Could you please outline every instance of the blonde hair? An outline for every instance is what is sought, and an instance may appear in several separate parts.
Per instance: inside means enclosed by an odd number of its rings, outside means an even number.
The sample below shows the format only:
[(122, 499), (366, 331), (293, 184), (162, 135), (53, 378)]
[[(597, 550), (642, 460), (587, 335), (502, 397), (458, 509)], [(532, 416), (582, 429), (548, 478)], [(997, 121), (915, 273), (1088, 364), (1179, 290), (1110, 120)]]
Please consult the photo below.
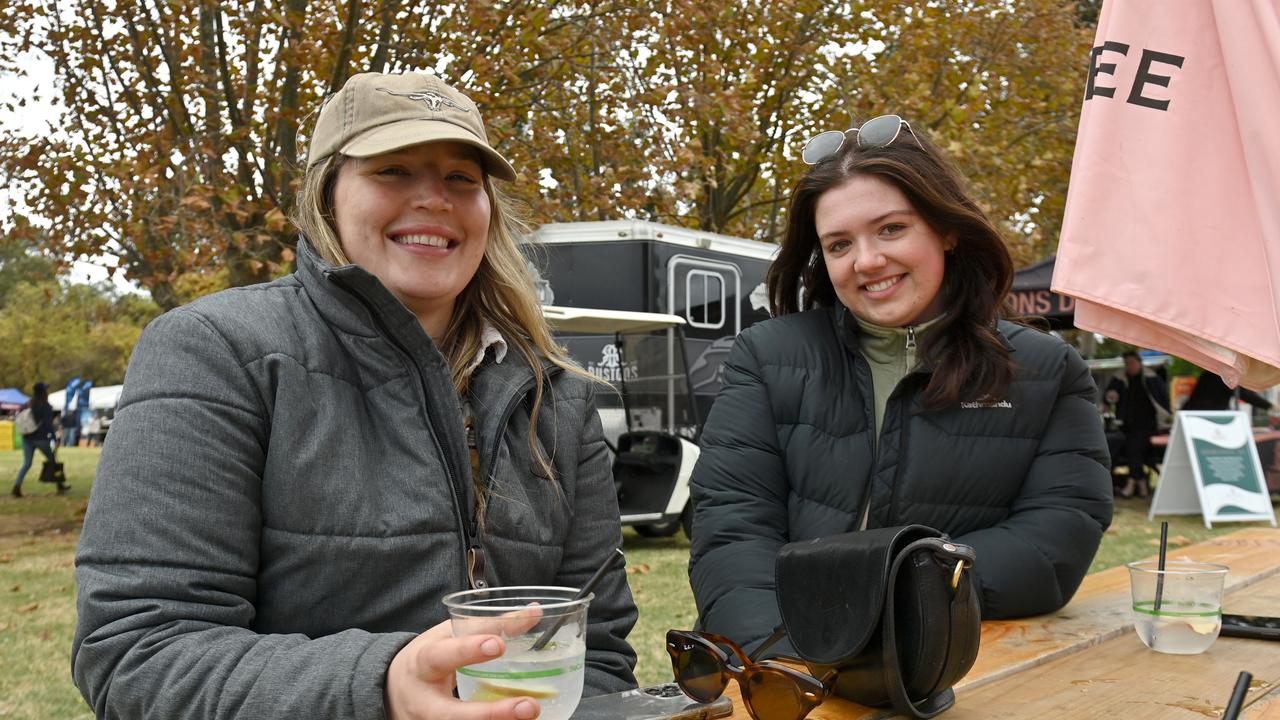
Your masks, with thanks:
[[(547, 387), (539, 355), (561, 369), (598, 383), (598, 379), (578, 367), (555, 341), (542, 312), (534, 283), (519, 244), (530, 230), (518, 211), (514, 200), (494, 184), (493, 178), (486, 173), (483, 185), (492, 202), (486, 250), (476, 273), (455, 302), (453, 313), (439, 346), (450, 367), (454, 388), (461, 394), (465, 392), (469, 381), (467, 366), (480, 350), (485, 323), (497, 329), (511, 348), (534, 370), (535, 388), (528, 439), (534, 457), (548, 478), (556, 477), (549, 459), (540, 451), (537, 439), (538, 414)], [(292, 221), (326, 261), (336, 266), (350, 264), (337, 233), (332, 206), (333, 186), (346, 157), (336, 153), (312, 166), (304, 174)], [(476, 492), (483, 503), (484, 492)]]

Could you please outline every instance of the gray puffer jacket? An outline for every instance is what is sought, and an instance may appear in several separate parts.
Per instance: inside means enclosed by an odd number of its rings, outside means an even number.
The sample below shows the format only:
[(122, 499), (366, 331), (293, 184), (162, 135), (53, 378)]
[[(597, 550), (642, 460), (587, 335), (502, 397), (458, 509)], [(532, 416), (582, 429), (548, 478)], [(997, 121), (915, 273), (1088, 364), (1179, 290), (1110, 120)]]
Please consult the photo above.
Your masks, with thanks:
[[(491, 485), (483, 532), (473, 533), (470, 466), (459, 403), (445, 361), (412, 314), (371, 275), (356, 266), (330, 267), (300, 242), (297, 272), (273, 283), (222, 292), (167, 313), (151, 323), (134, 351), (117, 414), (100, 462), (77, 556), (78, 624), (73, 647), (73, 679), (99, 718), (384, 718), (384, 675), (393, 656), (418, 633), (448, 618), (441, 597), (468, 587), (467, 549), (483, 547), (488, 584), (580, 586), (622, 542), (616, 499), (591, 382), (553, 368), (538, 423), (538, 439), (557, 472), (554, 484), (531, 462), (528, 433), (534, 374), (514, 351), (500, 364), (488, 356), (470, 381), (483, 473)], [(633, 688), (634, 653), (624, 639), (638, 617), (623, 569), (603, 580), (590, 607), (585, 681), (588, 695)]]
[(917, 523), (934, 527), (977, 549), (975, 570), (984, 618), (1016, 617), (1049, 612), (1065, 604), (1078, 587), (1111, 520), (1113, 508), (1105, 437), (1096, 405), (1096, 389), (1084, 362), (1072, 348), (1052, 336), (1003, 321), (998, 325), (1016, 366), (1015, 379), (1005, 397), (927, 413), (920, 412), (920, 397), (929, 377), (923, 370), (905, 376), (888, 399), (876, 453), (871, 370), (859, 349), (856, 324), (843, 308), (792, 314), (754, 325), (740, 335), (726, 363), (724, 380), (702, 436), (702, 452), (691, 480), (695, 509), (690, 574), (702, 628), (751, 645), (770, 633), (780, 620), (774, 587), (774, 557), (784, 543), (857, 530), (865, 507), (870, 528)]

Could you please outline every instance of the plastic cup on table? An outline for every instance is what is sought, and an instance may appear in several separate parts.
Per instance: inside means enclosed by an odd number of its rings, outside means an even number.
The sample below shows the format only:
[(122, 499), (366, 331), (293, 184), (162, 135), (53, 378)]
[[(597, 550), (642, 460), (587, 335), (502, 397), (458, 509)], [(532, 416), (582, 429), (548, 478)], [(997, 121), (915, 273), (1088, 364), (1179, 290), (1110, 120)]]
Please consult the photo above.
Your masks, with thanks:
[(1170, 560), (1160, 570), (1160, 562), (1147, 560), (1127, 564), (1130, 573), (1134, 627), (1142, 642), (1157, 652), (1176, 654), (1198, 654), (1208, 649), (1218, 637), (1221, 627), (1221, 611), (1224, 583), (1229, 567), (1220, 564)]

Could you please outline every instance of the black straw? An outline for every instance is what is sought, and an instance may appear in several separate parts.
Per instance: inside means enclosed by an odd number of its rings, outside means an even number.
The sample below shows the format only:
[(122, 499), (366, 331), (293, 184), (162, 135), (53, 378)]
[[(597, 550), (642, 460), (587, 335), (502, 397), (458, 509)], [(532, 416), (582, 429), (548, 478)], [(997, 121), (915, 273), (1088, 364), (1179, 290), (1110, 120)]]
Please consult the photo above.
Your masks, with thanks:
[[(587, 596), (608, 572), (621, 562), (625, 564), (625, 556), (620, 548), (615, 548), (615, 553), (610, 555), (605, 562), (588, 580), (574, 597), (573, 600), (579, 600)], [(558, 618), (536, 641), (530, 648), (534, 651), (540, 651), (547, 645), (555, 634), (567, 620), (569, 616), (567, 613)]]
[(1154, 602), (1154, 610), (1159, 611), (1161, 606), (1166, 562), (1168, 521), (1161, 522), (1161, 531), (1158, 562), (1158, 571)]
[(1252, 680), (1252, 674), (1246, 671), (1243, 671), (1239, 674), (1227, 706), (1221, 720), (1237, 720), (1239, 714), (1243, 706), (1245, 698)]

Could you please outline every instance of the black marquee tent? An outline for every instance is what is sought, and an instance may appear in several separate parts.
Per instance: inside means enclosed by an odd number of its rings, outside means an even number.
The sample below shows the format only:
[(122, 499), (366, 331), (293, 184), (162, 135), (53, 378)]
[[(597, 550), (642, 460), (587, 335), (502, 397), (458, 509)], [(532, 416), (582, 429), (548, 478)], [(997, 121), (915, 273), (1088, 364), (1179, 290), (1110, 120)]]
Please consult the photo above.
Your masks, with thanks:
[(1073, 329), (1074, 298), (1051, 292), (1050, 286), (1054, 268), (1055, 256), (1017, 271), (1012, 284), (1011, 296), (1016, 316), (1044, 317), (1052, 329)]

